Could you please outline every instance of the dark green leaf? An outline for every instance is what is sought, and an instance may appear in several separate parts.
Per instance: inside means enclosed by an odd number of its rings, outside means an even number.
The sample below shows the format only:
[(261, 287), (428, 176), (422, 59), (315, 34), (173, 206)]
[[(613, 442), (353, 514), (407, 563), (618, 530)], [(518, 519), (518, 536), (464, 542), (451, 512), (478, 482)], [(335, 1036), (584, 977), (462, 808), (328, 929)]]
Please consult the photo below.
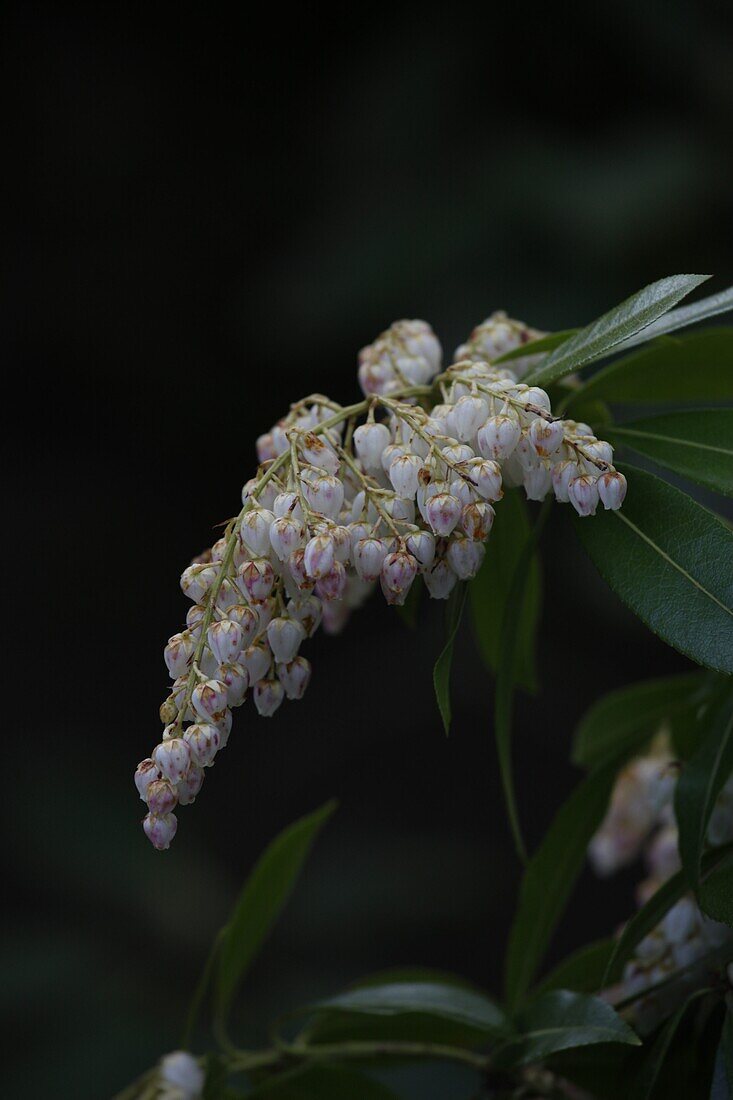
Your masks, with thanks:
[(384, 1100), (396, 1100), (395, 1094), (386, 1086), (356, 1069), (320, 1062), (286, 1071), (260, 1085), (247, 1095), (254, 1100), (316, 1100)]
[(625, 341), (623, 347), (631, 347), (655, 338), (733, 310), (733, 287), (669, 312), (638, 334)]
[(733, 928), (733, 860), (729, 857), (711, 874), (700, 884), (697, 895), (700, 906), (707, 916), (714, 920)]
[(229, 923), (223, 931), (219, 948), (216, 987), (217, 1016), (224, 1019), (240, 981), (286, 902), (317, 834), (335, 809), (335, 802), (329, 802), (316, 811), (300, 819), (281, 832), (269, 845), (255, 866), (240, 895)]
[(644, 455), (660, 465), (720, 493), (733, 496), (733, 409), (706, 409), (683, 411), (632, 421), (606, 429), (603, 436), (615, 446), (624, 445)]
[(699, 275), (677, 275), (660, 280), (644, 288), (563, 343), (542, 362), (527, 378), (529, 384), (544, 386), (603, 356), (630, 337), (645, 328), (675, 305), (684, 297), (709, 277)]
[(490, 1035), (503, 1033), (507, 1028), (507, 1020), (500, 1008), (485, 995), (458, 986), (427, 982), (406, 983), (402, 982), (378, 986), (371, 986), (350, 990), (331, 998), (320, 1001), (310, 1006), (313, 1011), (342, 1012), (383, 1017), (398, 1017), (408, 1014), (416, 1014), (469, 1026)]
[(549, 974), (541, 982), (532, 993), (533, 996), (559, 989), (571, 990), (575, 992), (591, 993), (601, 989), (605, 972), (615, 947), (615, 942), (611, 939), (603, 939), (583, 946), (565, 959)]
[(447, 641), (435, 664), (433, 678), (436, 697), (443, 722), (446, 735), (449, 733), (452, 716), (450, 694), (450, 677), (454, 644), (462, 616), (466, 598), (466, 584), (459, 582), (449, 597), (446, 615)]
[(679, 338), (663, 338), (644, 348), (605, 367), (587, 381), (568, 401), (566, 407), (575, 413), (586, 400), (599, 399), (615, 404), (705, 401), (729, 400), (733, 391), (733, 329), (712, 329), (693, 333)]
[(729, 1003), (724, 1018), (721, 1035), (719, 1050), (723, 1067), (724, 1078), (728, 1089), (728, 1100), (733, 1096), (733, 1013)]
[(204, 1067), (205, 1073), (205, 1081), (202, 1100), (224, 1100), (226, 1093), (228, 1072), (224, 1060), (215, 1052), (209, 1052), (206, 1056)]
[(577, 531), (584, 547), (611, 588), (662, 639), (697, 662), (722, 672), (733, 673), (733, 570), (724, 566), (733, 560), (733, 531), (720, 519), (686, 495), (651, 474), (632, 467), (622, 467), (630, 485), (623, 508), (617, 512), (600, 512), (593, 518), (575, 518)]
[(645, 681), (611, 692), (602, 698), (585, 713), (575, 733), (572, 756), (573, 763), (590, 768), (613, 754), (619, 756), (619, 762), (639, 748), (656, 733), (662, 721), (681, 711), (697, 705), (700, 691), (705, 681), (705, 673), (695, 672)]
[(681, 861), (691, 887), (697, 890), (701, 861), (709, 820), (718, 795), (733, 770), (733, 702), (729, 696), (712, 716), (708, 732), (696, 754), (683, 766), (675, 791), (674, 805), (679, 834), (679, 849)]
[(532, 1003), (516, 1020), (516, 1027), (521, 1034), (509, 1040), (492, 1055), (492, 1064), (504, 1068), (537, 1062), (555, 1052), (600, 1043), (616, 1043), (639, 1045), (639, 1039), (608, 1003), (598, 998), (583, 994), (557, 990), (545, 994)]
[(517, 909), (510, 935), (506, 961), (506, 997), (512, 1010), (520, 1003), (532, 981), (585, 860), (587, 846), (605, 814), (610, 794), (616, 775), (616, 765), (614, 761), (594, 771), (581, 782), (561, 807), (525, 871)]
[[(504, 498), (497, 506), (497, 518), (487, 545), (485, 558), (477, 577), (468, 585), (473, 625), (483, 659), (493, 671), (497, 670), (502, 650), (501, 632), (511, 584), (518, 561), (531, 532), (526, 503), (518, 490), (508, 490)], [(535, 654), (535, 639), (539, 615), (541, 593), (539, 563), (536, 553), (532, 557), (525, 575), (525, 597), (517, 625), (517, 683), (531, 691), (536, 690)]]
[(633, 1100), (649, 1100), (652, 1096), (671, 1044), (677, 1030), (684, 1016), (691, 1005), (701, 997), (706, 995), (710, 991), (706, 989), (694, 992), (668, 1021), (657, 1036), (644, 1058), (637, 1074), (632, 1091)]
[(569, 329), (548, 334), (503, 354), (494, 360), (493, 364), (501, 364), (531, 355), (553, 351), (577, 333), (578, 329)]

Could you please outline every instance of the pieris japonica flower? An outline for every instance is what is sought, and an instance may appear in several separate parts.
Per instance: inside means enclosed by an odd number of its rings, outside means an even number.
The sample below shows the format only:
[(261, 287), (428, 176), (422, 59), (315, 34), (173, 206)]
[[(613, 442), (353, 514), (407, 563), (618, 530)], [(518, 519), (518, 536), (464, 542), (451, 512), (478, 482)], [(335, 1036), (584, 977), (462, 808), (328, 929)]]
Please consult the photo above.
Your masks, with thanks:
[(156, 849), (167, 848), (176, 831), (173, 807), (189, 805), (201, 790), (204, 774), (228, 743), (234, 711), (251, 699), (259, 716), (273, 717), (285, 699), (301, 700), (311, 678), (311, 663), (299, 651), (322, 625), (325, 633), (337, 633), (377, 584), (389, 604), (402, 604), (419, 575), (432, 599), (446, 599), (457, 584), (477, 575), (495, 522), (502, 523), (494, 508), (507, 487), (520, 486), (530, 500), (542, 500), (549, 492), (584, 516), (622, 505), (627, 483), (612, 466), (613, 450), (585, 424), (553, 417), (548, 394), (519, 380), (537, 356), (495, 365), (495, 359), (541, 334), (499, 312), (477, 327), (441, 375), (441, 345), (424, 321), (397, 321), (359, 354), (358, 381), (367, 400), (344, 408), (320, 394), (295, 403), (287, 414), (255, 442), (260, 468), (242, 486), (242, 509), (212, 546), (183, 571), (180, 588), (191, 601), (184, 628), (170, 637), (163, 656), (172, 684), (159, 712), (165, 728), (161, 742), (137, 768), (134, 782), (148, 809), (143, 828)]
[(203, 1094), (205, 1079), (204, 1072), (192, 1055), (184, 1051), (175, 1051), (160, 1059), (158, 1089), (155, 1095), (160, 1100), (198, 1100)]

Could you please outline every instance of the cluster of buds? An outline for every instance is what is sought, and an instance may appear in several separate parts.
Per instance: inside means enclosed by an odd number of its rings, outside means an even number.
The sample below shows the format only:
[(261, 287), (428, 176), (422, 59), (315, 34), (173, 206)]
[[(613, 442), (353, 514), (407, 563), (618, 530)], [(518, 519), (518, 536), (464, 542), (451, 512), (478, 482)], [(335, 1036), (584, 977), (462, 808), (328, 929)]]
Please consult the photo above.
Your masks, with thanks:
[[(637, 887), (637, 901), (642, 906), (681, 867), (678, 849), (678, 832), (674, 814), (673, 801), (678, 769), (671, 753), (667, 733), (661, 732), (655, 739), (648, 754), (632, 760), (618, 776), (606, 817), (589, 846), (589, 857), (598, 874), (607, 875), (643, 855), (648, 875)], [(635, 1022), (644, 1031), (650, 1030), (678, 1006), (679, 1000), (700, 982), (702, 975), (694, 969), (697, 961), (730, 938), (730, 929), (706, 917), (691, 894), (683, 897), (669, 909), (662, 920), (639, 944), (633, 958), (626, 965), (620, 987), (613, 991), (615, 1001), (649, 992), (634, 1003)], [(733, 841), (733, 780), (732, 776), (719, 795), (708, 825), (707, 842), (712, 848)], [(658, 990), (654, 988), (684, 970), (681, 982)]]
[(285, 699), (300, 700), (309, 684), (312, 666), (299, 650), (320, 626), (334, 634), (378, 583), (388, 604), (402, 604), (419, 576), (432, 597), (445, 600), (458, 582), (472, 579), (480, 568), (504, 485), (523, 485), (528, 499), (539, 500), (553, 490), (558, 500), (570, 501), (581, 515), (593, 514), (600, 499), (606, 508), (619, 508), (625, 492), (625, 479), (613, 469), (611, 446), (596, 439), (587, 425), (554, 419), (546, 392), (519, 382), (514, 371), (491, 366), (490, 354), (526, 343), (532, 330), (499, 314), (477, 329), (467, 346), (470, 354), (439, 375), (442, 349), (429, 326), (423, 321), (399, 321), (359, 355), (359, 380), (367, 398), (346, 408), (317, 393), (293, 405), (287, 415), (257, 440), (258, 473), (243, 486), (241, 511), (227, 526), (224, 536), (182, 573), (181, 588), (192, 601), (183, 630), (170, 639), (164, 653), (173, 688), (161, 708), (162, 740), (136, 770), (136, 785), (149, 809), (142, 826), (155, 848), (166, 849), (176, 832), (175, 807), (194, 801), (206, 772), (229, 738), (233, 711), (250, 695), (260, 716), (273, 716)]

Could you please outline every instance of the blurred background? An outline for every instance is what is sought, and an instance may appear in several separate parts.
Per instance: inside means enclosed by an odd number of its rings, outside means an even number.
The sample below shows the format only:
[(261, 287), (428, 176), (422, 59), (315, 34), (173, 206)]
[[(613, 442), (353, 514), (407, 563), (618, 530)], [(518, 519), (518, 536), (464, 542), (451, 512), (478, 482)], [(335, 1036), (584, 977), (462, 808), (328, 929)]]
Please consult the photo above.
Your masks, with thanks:
[[(494, 9), (487, 27), (454, 5), (436, 15), (427, 8), (248, 10), (250, 23), (230, 22), (224, 6), (8, 4), (2, 27), (8, 198), (4, 232), (5, 427), (14, 546), (6, 566), (8, 596), (22, 637), (4, 649), (20, 711), (6, 706), (12, 750), (3, 801), (7, 816), (2, 998), (8, 1040), (3, 1096), (107, 1098), (177, 1042), (186, 1005), (214, 934), (263, 845), (286, 823), (335, 795), (340, 801), (290, 905), (245, 985), (234, 1032), (243, 1044), (262, 1042), (271, 1016), (372, 970), (403, 964), (448, 968), (496, 992), (519, 873), (505, 819), (493, 742), (492, 689), (465, 622), (454, 660), (452, 737), (445, 739), (432, 693), (432, 664), (443, 642), (442, 607), (424, 607), (414, 633), (376, 598), (336, 641), (319, 635), (309, 648), (315, 674), (306, 698), (265, 721), (239, 711), (229, 748), (194, 806), (180, 812), (176, 844), (160, 855), (144, 840), (132, 772), (159, 737), (158, 707), (168, 685), (161, 648), (186, 615), (178, 574), (237, 507), (241, 485), (254, 472), (254, 440), (300, 396), (317, 389), (345, 402), (356, 399), (356, 351), (397, 317), (425, 317), (448, 352), (496, 307), (548, 330), (583, 324), (649, 281), (678, 271), (713, 272), (711, 291), (731, 284), (733, 43), (729, 4), (675, 1), (627, 3), (549, 7), (537, 21), (517, 4)], [(557, 509), (545, 540), (540, 694), (517, 707), (519, 803), (532, 846), (578, 777), (566, 761), (572, 729), (588, 703), (616, 685), (686, 667), (607, 592)], [(553, 948), (553, 957), (612, 929), (632, 908), (635, 873), (598, 885), (587, 874)], [(439, 1067), (398, 1074), (405, 1097), (467, 1097), (468, 1083)]]

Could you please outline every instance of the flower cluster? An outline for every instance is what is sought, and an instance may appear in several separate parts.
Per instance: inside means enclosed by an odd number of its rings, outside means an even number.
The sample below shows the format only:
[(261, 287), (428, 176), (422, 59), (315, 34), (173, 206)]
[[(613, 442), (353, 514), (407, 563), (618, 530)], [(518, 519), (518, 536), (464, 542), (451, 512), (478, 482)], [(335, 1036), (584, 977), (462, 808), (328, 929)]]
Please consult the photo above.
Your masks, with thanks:
[(402, 604), (419, 576), (432, 598), (446, 599), (458, 581), (473, 578), (481, 565), (503, 487), (522, 485), (529, 500), (541, 500), (550, 492), (584, 516), (594, 514), (599, 503), (609, 510), (620, 507), (627, 487), (623, 476), (613, 468), (611, 445), (595, 438), (589, 426), (553, 417), (547, 393), (518, 381), (517, 372), (492, 365), (491, 356), (526, 344), (536, 333), (498, 313), (476, 329), (457, 361), (440, 375), (441, 345), (425, 321), (399, 321), (359, 354), (359, 380), (366, 400), (342, 408), (318, 393), (294, 404), (287, 415), (257, 440), (258, 472), (243, 488), (241, 512), (228, 524), (224, 536), (182, 573), (181, 587), (191, 601), (184, 630), (170, 638), (164, 654), (173, 685), (161, 709), (162, 741), (138, 767), (134, 780), (149, 809), (142, 826), (155, 848), (166, 849), (176, 832), (175, 806), (191, 803), (231, 730), (233, 710), (251, 693), (258, 714), (271, 717), (285, 699), (301, 699), (309, 683), (312, 666), (299, 650), (321, 625), (335, 633), (377, 583), (389, 604)]
[[(631, 761), (618, 776), (606, 817), (589, 846), (589, 859), (598, 873), (605, 876), (643, 854), (648, 874), (637, 889), (638, 903), (643, 905), (681, 866), (678, 851), (678, 832), (674, 814), (673, 799), (678, 770), (670, 750), (668, 735), (663, 732), (657, 736), (648, 753)], [(704, 915), (690, 894), (683, 897), (669, 909), (660, 923), (638, 945), (634, 958), (626, 964), (618, 996), (620, 1000), (651, 990), (635, 1004), (636, 1021), (642, 1030), (649, 1030), (676, 1008), (681, 994), (680, 987), (653, 989), (679, 971), (685, 971), (683, 987), (699, 984), (700, 975), (695, 972), (695, 963), (730, 937), (730, 929)], [(707, 842), (713, 848), (733, 841), (733, 780), (732, 776), (719, 795), (708, 825)]]

